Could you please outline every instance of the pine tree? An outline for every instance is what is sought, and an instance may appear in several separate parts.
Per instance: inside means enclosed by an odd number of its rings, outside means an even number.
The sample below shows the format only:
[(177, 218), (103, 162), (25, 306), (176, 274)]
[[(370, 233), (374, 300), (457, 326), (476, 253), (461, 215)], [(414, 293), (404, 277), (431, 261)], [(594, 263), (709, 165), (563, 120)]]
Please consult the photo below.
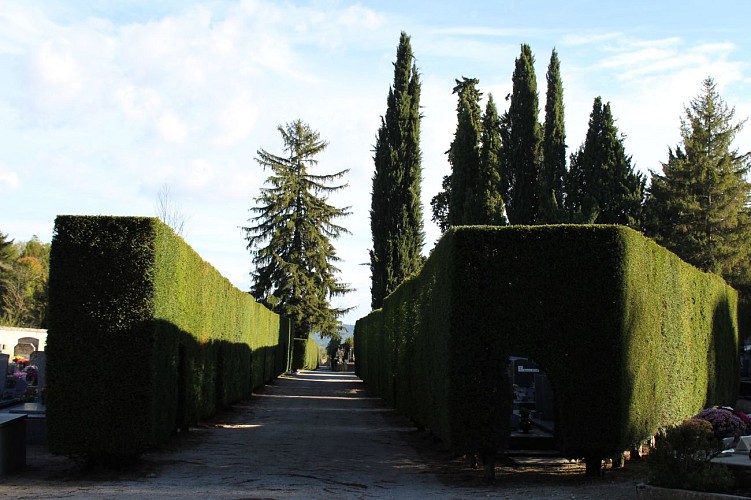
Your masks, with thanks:
[(262, 149), (258, 150), (256, 161), (271, 172), (259, 197), (255, 198), (256, 206), (251, 209), (255, 216), (248, 220), (253, 225), (243, 228), (254, 265), (252, 295), (275, 311), (292, 319), (295, 338), (306, 338), (310, 333), (318, 332), (325, 336), (335, 335), (340, 326), (338, 318), (348, 310), (330, 306), (329, 299), (346, 293), (351, 290), (335, 277), (339, 271), (334, 264), (339, 261), (332, 240), (348, 231), (333, 221), (349, 214), (348, 209), (337, 208), (327, 203), (328, 194), (345, 188), (346, 184), (332, 186), (331, 184), (344, 176), (349, 170), (320, 175), (309, 172), (317, 163), (316, 156), (328, 146), (319, 134), (299, 119), (278, 129), (283, 138), (286, 157), (277, 156)]
[(748, 204), (751, 191), (751, 185), (745, 180), (750, 167), (749, 153), (739, 154), (732, 146), (735, 137), (742, 129), (744, 122), (733, 123), (735, 110), (727, 106), (718, 93), (713, 79), (707, 78), (702, 83), (701, 93), (686, 107), (680, 128), (682, 144), (669, 149), (667, 162), (662, 164), (662, 175), (651, 171), (651, 183), (646, 205), (647, 215), (646, 232), (685, 260), (703, 270), (720, 274), (736, 285), (749, 284), (749, 262), (751, 231)]
[(503, 185), (502, 196), (506, 204), (507, 216), (510, 224), (533, 224), (537, 222), (539, 207), (539, 183), (541, 158), (541, 140), (540, 125), (538, 121), (539, 105), (533, 55), (529, 45), (522, 44), (520, 56), (516, 60), (512, 81), (513, 85), (509, 108), (501, 120), (502, 124), (503, 156), (501, 178)]
[(371, 286), (371, 305), (373, 309), (380, 308), (385, 297), (393, 291), (405, 278), (417, 272), (422, 264), (421, 254), (424, 238), (421, 199), (421, 155), (419, 143), (420, 127), (420, 87), (419, 76), (412, 51), (409, 37), (402, 31), (397, 51), (397, 57), (394, 66), (394, 85), (389, 89), (386, 114), (382, 117), (374, 149), (374, 174), (370, 216), (373, 248), (370, 252)]
[(453, 92), (458, 95), (457, 112), (457, 127), (448, 154), (448, 159), (451, 166), (451, 181), (448, 218), (449, 225), (464, 225), (472, 223), (479, 218), (481, 207), (473, 198), (476, 194), (477, 185), (480, 172), (480, 143), (482, 128), (482, 113), (479, 102), (482, 95), (477, 88), (478, 80), (464, 77), (461, 81), (457, 80)]
[(541, 168), (540, 189), (540, 210), (538, 222), (543, 223), (555, 223), (563, 221), (564, 185), (564, 179), (566, 175), (566, 154), (563, 94), (563, 87), (560, 74), (560, 63), (555, 48), (552, 52), (546, 76), (547, 84), (543, 146), (543, 159)]
[(594, 101), (585, 142), (572, 157), (567, 182), (567, 204), (573, 221), (600, 224), (620, 224), (640, 229), (642, 220), (642, 204), (644, 196), (645, 179), (643, 174), (636, 172), (631, 164), (631, 157), (626, 155), (623, 139), (619, 134), (612, 115), (610, 103), (603, 105), (599, 95)]

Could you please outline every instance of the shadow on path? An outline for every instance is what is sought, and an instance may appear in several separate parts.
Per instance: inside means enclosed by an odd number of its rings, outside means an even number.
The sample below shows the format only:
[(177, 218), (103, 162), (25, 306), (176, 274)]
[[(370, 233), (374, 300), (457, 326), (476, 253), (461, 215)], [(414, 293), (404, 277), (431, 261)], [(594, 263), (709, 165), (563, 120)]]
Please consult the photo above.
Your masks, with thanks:
[[(239, 403), (184, 435), (176, 437), (162, 449), (149, 453), (133, 468), (116, 471), (79, 470), (68, 458), (50, 456), (43, 447), (28, 447), (27, 469), (17, 474), (0, 478), (0, 497), (27, 498), (336, 498), (455, 498), (498, 497), (572, 498), (573, 491), (597, 498), (600, 492), (589, 489), (579, 477), (533, 485), (548, 475), (527, 477), (510, 469), (500, 472), (503, 481), (484, 485), (478, 472), (466, 469), (461, 461), (442, 451), (427, 432), (417, 431), (407, 418), (401, 416), (366, 391), (365, 386), (354, 374), (319, 370), (283, 376), (253, 395), (250, 400)], [(617, 495), (611, 488), (609, 498), (631, 498)]]

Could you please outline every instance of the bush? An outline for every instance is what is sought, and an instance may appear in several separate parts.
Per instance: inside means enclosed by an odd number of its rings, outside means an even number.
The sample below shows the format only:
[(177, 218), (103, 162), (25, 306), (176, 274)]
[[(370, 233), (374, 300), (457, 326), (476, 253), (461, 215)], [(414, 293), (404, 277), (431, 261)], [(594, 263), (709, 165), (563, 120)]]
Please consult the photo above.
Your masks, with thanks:
[(721, 440), (716, 437), (711, 424), (703, 419), (690, 419), (677, 426), (668, 428), (666, 432), (659, 436), (655, 447), (648, 459), (650, 484), (661, 487), (714, 492), (724, 492), (734, 487), (735, 479), (732, 473), (723, 465), (710, 463), (710, 460), (721, 452), (722, 446)]

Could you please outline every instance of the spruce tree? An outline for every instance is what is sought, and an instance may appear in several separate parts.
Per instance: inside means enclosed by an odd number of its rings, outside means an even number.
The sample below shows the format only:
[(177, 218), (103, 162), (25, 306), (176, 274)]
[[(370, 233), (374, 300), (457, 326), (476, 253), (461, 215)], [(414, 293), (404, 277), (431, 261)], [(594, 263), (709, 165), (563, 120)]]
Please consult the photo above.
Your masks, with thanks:
[(750, 166), (749, 153), (741, 154), (731, 147), (735, 137), (742, 129), (744, 122), (734, 123), (735, 109), (727, 106), (718, 93), (713, 79), (707, 78), (702, 83), (701, 93), (685, 108), (685, 117), (681, 121), (680, 130), (682, 141), (675, 149), (669, 148), (667, 162), (662, 164), (662, 175), (651, 171), (651, 183), (646, 204), (647, 217), (646, 230), (649, 235), (687, 261), (705, 271), (720, 274), (735, 285), (748, 285), (750, 281), (748, 272), (751, 237), (751, 226), (748, 207), (751, 185), (745, 180)]
[(374, 149), (374, 174), (370, 215), (373, 248), (370, 252), (371, 290), (371, 305), (373, 309), (380, 308), (385, 297), (393, 291), (404, 279), (418, 271), (422, 262), (421, 252), (424, 241), (421, 199), (421, 155), (419, 143), (420, 127), (420, 80), (408, 36), (402, 31), (394, 67), (394, 85), (389, 89), (386, 114), (382, 117)]
[(631, 163), (631, 157), (626, 155), (623, 139), (619, 134), (612, 115), (610, 103), (603, 105), (599, 95), (594, 101), (585, 142), (572, 157), (568, 176), (567, 201), (572, 220), (576, 222), (603, 224), (620, 224), (640, 229), (642, 221), (642, 204), (644, 196), (645, 176), (635, 171)]
[(505, 202), (508, 221), (512, 224), (535, 224), (538, 218), (539, 204), (539, 184), (541, 157), (541, 134), (538, 120), (539, 112), (539, 104), (533, 54), (528, 44), (522, 44), (520, 56), (515, 60), (515, 68), (512, 79), (513, 89), (510, 98), (509, 108), (502, 118), (503, 157), (501, 178), (503, 185), (502, 195)]
[(348, 230), (333, 222), (351, 213), (345, 208), (337, 208), (327, 203), (327, 195), (344, 188), (346, 184), (330, 185), (345, 176), (347, 169), (333, 174), (312, 174), (311, 169), (317, 165), (316, 156), (328, 146), (319, 134), (299, 119), (278, 129), (283, 138), (286, 156), (277, 156), (262, 149), (258, 150), (256, 161), (271, 172), (261, 193), (255, 200), (257, 205), (250, 210), (256, 215), (248, 220), (252, 225), (243, 228), (255, 268), (251, 274), (253, 279), (251, 293), (257, 300), (292, 320), (295, 338), (306, 338), (311, 333), (318, 332), (325, 336), (336, 335), (340, 325), (338, 318), (348, 310), (330, 306), (329, 299), (346, 293), (351, 290), (337, 279), (338, 269), (335, 264), (339, 259), (332, 241)]
[(482, 128), (482, 113), (479, 102), (482, 95), (477, 88), (478, 80), (464, 77), (461, 81), (457, 80), (453, 92), (458, 97), (457, 110), (457, 127), (448, 154), (448, 159), (451, 166), (451, 181), (448, 218), (449, 225), (463, 225), (470, 224), (479, 219), (481, 207), (475, 198), (478, 181), (480, 174), (480, 143)]
[(543, 159), (541, 167), (540, 188), (540, 210), (538, 222), (543, 223), (555, 223), (563, 221), (564, 185), (564, 179), (566, 175), (566, 139), (564, 119), (563, 88), (560, 72), (560, 64), (557, 53), (553, 48), (546, 76), (547, 84), (543, 146)]

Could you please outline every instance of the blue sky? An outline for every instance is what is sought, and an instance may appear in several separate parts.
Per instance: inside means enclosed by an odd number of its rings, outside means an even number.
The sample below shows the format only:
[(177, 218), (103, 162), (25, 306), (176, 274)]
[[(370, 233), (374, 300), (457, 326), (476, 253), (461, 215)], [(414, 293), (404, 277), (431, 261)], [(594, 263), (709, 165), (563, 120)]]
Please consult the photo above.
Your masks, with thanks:
[[(540, 102), (544, 105), (545, 71), (554, 46), (561, 61), (569, 152), (583, 142), (594, 97), (601, 96), (611, 107), (637, 169), (659, 169), (669, 146), (677, 145), (683, 108), (699, 92), (702, 79), (712, 75), (725, 102), (735, 107), (738, 120), (751, 116), (751, 1), (701, 1), (568, 2), (499, 0), (466, 3), (425, 1), (162, 1), (0, 1), (0, 193), (0, 231), (20, 241), (35, 235), (50, 242), (56, 214), (154, 215), (159, 189), (169, 185), (173, 201), (188, 218), (184, 239), (202, 256), (243, 291), (249, 289), (250, 260), (240, 228), (267, 174), (253, 161), (258, 148), (282, 152), (277, 126), (301, 118), (319, 131), (330, 147), (319, 157), (321, 173), (349, 168), (349, 188), (330, 200), (338, 206), (351, 206), (353, 214), (341, 223), (353, 233), (337, 240), (343, 279), (358, 290), (337, 301), (337, 305), (356, 308), (343, 319), (348, 324), (368, 313), (370, 300), (368, 262), (372, 146), (393, 74), (392, 66), (401, 30), (410, 34), (422, 80), (423, 196), (427, 254), (440, 234), (429, 218), (429, 201), (450, 169), (445, 157), (455, 129), (454, 80), (463, 76), (479, 78), (482, 93), (492, 93), (503, 112), (515, 61), (522, 43), (530, 44), (535, 55)], [(743, 152), (751, 150), (751, 128), (746, 127), (734, 145)]]

